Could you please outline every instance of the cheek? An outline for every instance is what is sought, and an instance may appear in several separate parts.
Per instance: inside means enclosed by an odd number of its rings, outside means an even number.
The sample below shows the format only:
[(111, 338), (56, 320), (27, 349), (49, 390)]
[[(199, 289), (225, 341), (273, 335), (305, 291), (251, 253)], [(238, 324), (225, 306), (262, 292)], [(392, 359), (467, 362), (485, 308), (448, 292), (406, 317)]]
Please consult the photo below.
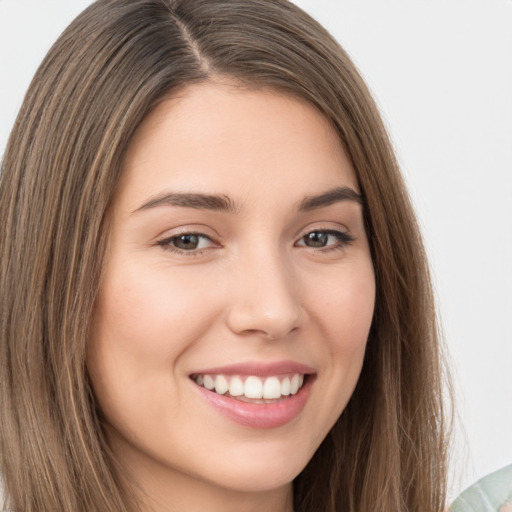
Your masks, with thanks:
[(333, 357), (347, 358), (348, 363), (352, 356), (362, 360), (373, 316), (375, 301), (375, 281), (373, 267), (370, 261), (363, 260), (357, 269), (351, 272), (344, 272), (341, 277), (331, 276), (329, 280), (325, 279), (323, 288), (314, 292), (312, 301), (314, 314), (323, 332), (324, 338), (327, 342), (325, 347)]
[(347, 352), (355, 352), (360, 354), (364, 353), (371, 324), (373, 318), (375, 299), (375, 288), (373, 280), (366, 283), (357, 283), (349, 290), (341, 292), (337, 304), (333, 303), (333, 307), (337, 306), (338, 313), (332, 311), (333, 316), (339, 319), (336, 325), (336, 329), (339, 334), (337, 338), (337, 342), (333, 344), (333, 350), (341, 355)]
[[(139, 266), (135, 272), (127, 265), (118, 264), (113, 272), (111, 266), (102, 284), (95, 308), (87, 353), (87, 364), (95, 394), (103, 411), (107, 411), (111, 420), (127, 417), (127, 411), (146, 405), (143, 416), (150, 416), (152, 410), (157, 418), (163, 413), (158, 404), (161, 399), (171, 404), (171, 397), (178, 396), (173, 375), (180, 372), (181, 354), (187, 351), (208, 327), (215, 315), (206, 305), (213, 302), (198, 292), (198, 287), (189, 286), (167, 273), (148, 266)], [(197, 315), (198, 308), (203, 312), (202, 316)]]
[[(159, 361), (163, 364), (168, 363), (169, 358), (175, 358), (192, 340), (196, 339), (201, 331), (213, 316), (206, 305), (213, 303), (208, 298), (208, 294), (198, 292), (200, 287), (190, 285), (185, 276), (181, 277), (156, 269), (141, 265), (134, 269), (119, 267), (115, 273), (110, 272), (109, 279), (104, 281), (95, 308), (91, 345), (103, 351), (120, 351), (125, 359), (131, 355), (139, 367), (145, 361)], [(200, 321), (195, 311), (204, 311)]]
[(319, 371), (314, 390), (319, 399), (311, 402), (312, 412), (317, 427), (311, 430), (311, 437), (314, 446), (318, 446), (338, 419), (349, 401), (359, 379), (365, 355), (367, 340), (373, 316), (375, 297), (375, 283), (373, 269), (369, 256), (361, 259), (348, 270), (346, 265), (334, 268), (324, 275), (316, 275), (317, 279), (310, 289), (310, 318), (312, 327), (319, 329), (314, 350)]
[(324, 281), (325, 285), (316, 295), (311, 303), (315, 305), (316, 325), (320, 326), (323, 342), (317, 350), (322, 353), (320, 375), (323, 375), (322, 392), (326, 401), (332, 404), (326, 424), (330, 427), (340, 415), (350, 398), (359, 378), (365, 354), (368, 336), (373, 317), (375, 298), (375, 283), (373, 267), (369, 258), (360, 259), (358, 264), (353, 266), (353, 271), (340, 272), (340, 276), (331, 276), (329, 282)]

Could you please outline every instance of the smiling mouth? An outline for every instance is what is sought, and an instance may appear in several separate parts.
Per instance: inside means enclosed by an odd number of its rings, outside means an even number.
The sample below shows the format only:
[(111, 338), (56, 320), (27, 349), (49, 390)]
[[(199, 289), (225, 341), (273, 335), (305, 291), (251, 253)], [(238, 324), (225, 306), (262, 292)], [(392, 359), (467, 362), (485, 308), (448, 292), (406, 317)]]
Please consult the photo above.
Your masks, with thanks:
[(251, 403), (274, 403), (297, 394), (304, 384), (307, 375), (300, 373), (281, 375), (262, 377), (251, 375), (246, 376), (217, 374), (197, 374), (191, 375), (192, 380), (201, 387), (220, 395)]

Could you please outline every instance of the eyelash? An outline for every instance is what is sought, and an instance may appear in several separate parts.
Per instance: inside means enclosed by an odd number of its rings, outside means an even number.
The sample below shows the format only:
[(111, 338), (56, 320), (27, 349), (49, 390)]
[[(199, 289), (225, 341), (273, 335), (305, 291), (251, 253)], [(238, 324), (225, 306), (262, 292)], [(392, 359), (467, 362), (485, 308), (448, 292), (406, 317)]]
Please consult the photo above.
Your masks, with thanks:
[[(329, 229), (314, 229), (301, 236), (294, 246), (304, 247), (308, 247), (323, 253), (344, 249), (347, 246), (354, 242), (355, 237), (349, 233), (344, 231)], [(159, 241), (155, 244), (168, 251), (189, 257), (192, 256), (199, 256), (203, 253), (205, 249), (191, 249), (189, 250), (177, 248), (172, 244), (181, 237), (187, 236), (192, 237), (197, 237), (200, 239), (212, 241), (210, 237), (201, 233), (193, 232), (183, 232)], [(320, 233), (324, 235), (336, 237), (337, 243), (319, 247), (310, 247), (304, 244), (297, 245), (302, 241), (304, 241), (307, 236), (315, 233)]]

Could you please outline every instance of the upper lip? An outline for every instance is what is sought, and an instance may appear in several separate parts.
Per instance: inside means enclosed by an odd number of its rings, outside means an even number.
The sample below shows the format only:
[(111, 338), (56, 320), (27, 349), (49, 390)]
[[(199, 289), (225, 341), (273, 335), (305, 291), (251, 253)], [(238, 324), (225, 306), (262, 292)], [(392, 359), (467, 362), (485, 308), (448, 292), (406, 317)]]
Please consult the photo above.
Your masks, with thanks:
[(210, 375), (214, 374), (231, 375), (248, 375), (262, 377), (266, 377), (287, 374), (315, 374), (316, 372), (313, 367), (297, 362), (288, 360), (289, 361), (261, 362), (257, 362), (253, 361), (202, 369), (192, 372), (191, 375)]

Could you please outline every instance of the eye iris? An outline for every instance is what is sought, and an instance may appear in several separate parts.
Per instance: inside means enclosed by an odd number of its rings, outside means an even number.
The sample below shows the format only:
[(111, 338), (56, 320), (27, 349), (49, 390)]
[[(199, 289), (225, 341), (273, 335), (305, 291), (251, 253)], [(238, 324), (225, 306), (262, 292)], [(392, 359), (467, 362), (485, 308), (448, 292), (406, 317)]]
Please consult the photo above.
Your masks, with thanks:
[(305, 244), (310, 247), (325, 247), (327, 244), (329, 235), (327, 233), (320, 231), (316, 231), (307, 234), (304, 238)]
[(173, 240), (175, 247), (185, 250), (192, 250), (197, 248), (199, 243), (199, 238), (197, 235), (189, 234), (184, 234), (186, 235), (181, 235), (177, 237)]

